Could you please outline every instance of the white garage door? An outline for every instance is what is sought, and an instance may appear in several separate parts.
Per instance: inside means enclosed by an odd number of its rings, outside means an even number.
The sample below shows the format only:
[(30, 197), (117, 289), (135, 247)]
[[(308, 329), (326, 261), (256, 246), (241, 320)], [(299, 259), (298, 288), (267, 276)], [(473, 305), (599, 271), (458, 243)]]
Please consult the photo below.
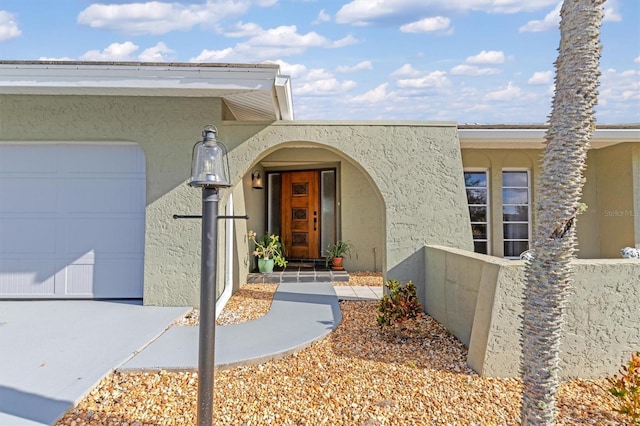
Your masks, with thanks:
[(136, 143), (0, 143), (0, 298), (142, 298), (143, 289), (144, 230), (145, 208), (145, 163), (143, 151)]

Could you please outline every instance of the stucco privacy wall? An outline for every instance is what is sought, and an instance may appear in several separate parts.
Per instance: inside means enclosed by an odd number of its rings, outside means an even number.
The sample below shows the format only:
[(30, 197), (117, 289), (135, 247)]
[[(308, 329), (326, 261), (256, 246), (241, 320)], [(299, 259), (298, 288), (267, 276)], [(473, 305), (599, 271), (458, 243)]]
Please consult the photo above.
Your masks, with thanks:
[(94, 96), (53, 96), (1, 95), (0, 100), (0, 140), (30, 141), (130, 141), (138, 143), (144, 150), (146, 158), (147, 198), (145, 244), (145, 278), (144, 303), (153, 305), (198, 306), (200, 272), (200, 222), (196, 220), (173, 220), (172, 214), (200, 214), (201, 191), (185, 185), (190, 173), (191, 152), (194, 143), (201, 138), (202, 127), (220, 116), (220, 101), (205, 98)]
[[(423, 280), (424, 260), (422, 249), (424, 242), (468, 249), (472, 248), (471, 231), (469, 226), (460, 152), (455, 123), (408, 123), (388, 122), (364, 123), (316, 122), (277, 122), (245, 139), (237, 132), (229, 130), (226, 140), (232, 148), (229, 158), (234, 179), (238, 180), (247, 174), (256, 162), (278, 149), (283, 144), (294, 142), (311, 142), (340, 154), (363, 172), (378, 189), (384, 201), (386, 227), (385, 231), (386, 271), (389, 277), (405, 281), (411, 279), (418, 283)], [(358, 211), (343, 211), (343, 216), (358, 216)]]
[[(515, 377), (519, 375), (520, 344), (519, 337), (521, 302), (524, 286), (524, 261), (511, 261), (440, 246), (427, 246), (425, 250), (426, 286), (419, 293), (426, 312), (430, 314), (470, 348), (466, 362), (482, 376)], [(640, 262), (626, 259), (602, 259), (592, 260), (578, 259), (571, 263), (575, 272), (574, 290), (570, 297), (565, 318), (565, 335), (561, 348), (561, 377), (599, 378), (613, 374), (640, 346), (640, 292)], [(460, 272), (468, 269), (475, 273)]]

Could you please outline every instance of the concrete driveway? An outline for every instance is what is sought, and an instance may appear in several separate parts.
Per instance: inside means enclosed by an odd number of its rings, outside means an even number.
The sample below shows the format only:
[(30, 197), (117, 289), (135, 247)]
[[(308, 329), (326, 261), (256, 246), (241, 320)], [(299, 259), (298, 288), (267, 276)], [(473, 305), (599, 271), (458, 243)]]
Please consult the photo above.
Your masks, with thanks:
[(51, 425), (95, 386), (104, 376), (125, 362), (165, 331), (173, 321), (188, 312), (190, 308), (142, 306), (139, 302), (69, 300), (65, 301), (0, 301), (0, 425), (6, 426), (21, 425)]

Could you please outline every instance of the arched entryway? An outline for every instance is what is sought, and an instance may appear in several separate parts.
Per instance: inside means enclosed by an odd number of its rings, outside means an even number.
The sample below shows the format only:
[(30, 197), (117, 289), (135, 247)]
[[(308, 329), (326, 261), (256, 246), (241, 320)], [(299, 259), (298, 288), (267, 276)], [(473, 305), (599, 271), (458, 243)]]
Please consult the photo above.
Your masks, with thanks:
[[(280, 235), (286, 250), (287, 258), (296, 262), (321, 262), (329, 245), (339, 241), (350, 241), (355, 248), (345, 262), (349, 271), (382, 271), (385, 238), (384, 205), (380, 192), (364, 169), (349, 157), (332, 148), (311, 142), (285, 142), (265, 153), (251, 165), (250, 170), (243, 179), (244, 197), (249, 219), (246, 227), (260, 234), (268, 232)], [(263, 180), (262, 188), (255, 184), (258, 174)]]

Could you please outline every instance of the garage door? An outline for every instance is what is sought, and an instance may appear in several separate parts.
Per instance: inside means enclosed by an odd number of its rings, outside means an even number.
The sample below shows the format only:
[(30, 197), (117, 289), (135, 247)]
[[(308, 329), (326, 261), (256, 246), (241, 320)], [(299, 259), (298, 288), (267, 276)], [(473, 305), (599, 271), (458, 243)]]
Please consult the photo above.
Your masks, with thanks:
[(145, 163), (143, 151), (136, 143), (0, 143), (0, 298), (142, 298), (143, 289), (144, 228), (145, 202)]

